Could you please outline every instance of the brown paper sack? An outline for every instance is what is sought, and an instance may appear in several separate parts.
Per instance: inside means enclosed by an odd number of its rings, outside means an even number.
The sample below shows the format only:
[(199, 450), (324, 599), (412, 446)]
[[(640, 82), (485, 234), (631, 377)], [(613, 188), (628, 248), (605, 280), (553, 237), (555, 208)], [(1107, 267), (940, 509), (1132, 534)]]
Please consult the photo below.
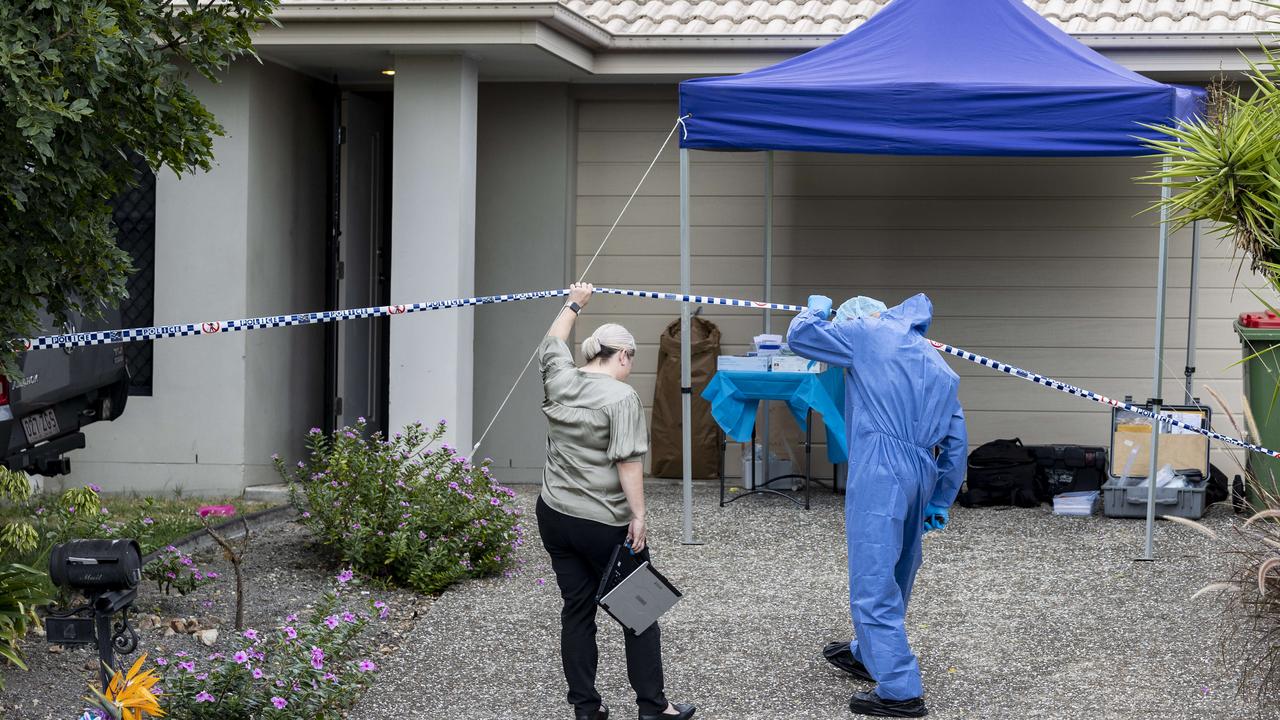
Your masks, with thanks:
[[(683, 461), (681, 423), (682, 417), (680, 385), (680, 320), (675, 320), (661, 335), (652, 417), (650, 471), (654, 477), (679, 478), (683, 476)], [(710, 404), (700, 396), (715, 372), (720, 349), (720, 331), (714, 323), (695, 316), (691, 320), (692, 442), (692, 477), (697, 478), (716, 478), (719, 467), (718, 427), (711, 415)]]

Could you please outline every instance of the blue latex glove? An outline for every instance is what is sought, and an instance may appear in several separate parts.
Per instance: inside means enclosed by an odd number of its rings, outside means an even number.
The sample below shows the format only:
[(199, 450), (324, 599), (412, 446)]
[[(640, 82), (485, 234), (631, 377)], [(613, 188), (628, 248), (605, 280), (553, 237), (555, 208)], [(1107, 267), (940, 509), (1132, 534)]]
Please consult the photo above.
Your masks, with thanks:
[(931, 503), (926, 506), (924, 514), (924, 534), (936, 530), (944, 530), (949, 521), (949, 509)]
[(810, 295), (808, 299), (808, 309), (824, 320), (829, 319), (833, 304), (831, 298), (821, 295)]

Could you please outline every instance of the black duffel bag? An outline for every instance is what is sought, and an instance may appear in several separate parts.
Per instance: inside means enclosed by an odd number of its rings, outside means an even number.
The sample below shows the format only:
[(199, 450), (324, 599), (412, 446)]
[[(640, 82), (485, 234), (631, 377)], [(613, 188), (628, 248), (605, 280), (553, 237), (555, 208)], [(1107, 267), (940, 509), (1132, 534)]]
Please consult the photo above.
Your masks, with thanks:
[(1021, 507), (1036, 507), (1039, 503), (1037, 488), (1037, 464), (1029, 449), (1022, 445), (1020, 439), (995, 440), (982, 445), (971, 452), (968, 459), (967, 477), (956, 500), (964, 507), (1015, 505)]
[(1100, 491), (1107, 478), (1107, 462), (1108, 454), (1106, 448), (1074, 445), (1044, 445), (1028, 447), (1036, 461), (1039, 474), (1039, 498), (1043, 501), (1051, 501), (1054, 496), (1065, 492)]

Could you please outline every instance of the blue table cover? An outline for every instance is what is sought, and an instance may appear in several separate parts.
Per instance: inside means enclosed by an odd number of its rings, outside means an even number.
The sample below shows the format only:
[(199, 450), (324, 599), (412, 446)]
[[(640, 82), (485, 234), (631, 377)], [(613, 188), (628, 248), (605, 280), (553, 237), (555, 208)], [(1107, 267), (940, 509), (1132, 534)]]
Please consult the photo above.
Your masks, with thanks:
[(841, 405), (843, 394), (843, 369), (830, 368), (824, 374), (753, 371), (720, 371), (714, 375), (701, 396), (710, 403), (713, 417), (729, 438), (737, 442), (750, 443), (760, 400), (784, 400), (803, 431), (806, 427), (806, 412), (811, 409), (821, 414), (827, 431), (827, 450), (829, 460), (834, 464), (846, 464), (848, 455), (846, 432)]

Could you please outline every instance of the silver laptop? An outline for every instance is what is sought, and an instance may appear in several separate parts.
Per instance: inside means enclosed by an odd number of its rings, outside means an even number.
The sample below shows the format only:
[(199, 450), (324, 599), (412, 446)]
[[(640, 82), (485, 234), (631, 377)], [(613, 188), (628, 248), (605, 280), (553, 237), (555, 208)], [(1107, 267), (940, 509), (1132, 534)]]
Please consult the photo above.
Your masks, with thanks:
[(646, 561), (600, 597), (599, 604), (622, 625), (637, 634), (643, 633), (651, 626), (681, 598), (681, 593)]

